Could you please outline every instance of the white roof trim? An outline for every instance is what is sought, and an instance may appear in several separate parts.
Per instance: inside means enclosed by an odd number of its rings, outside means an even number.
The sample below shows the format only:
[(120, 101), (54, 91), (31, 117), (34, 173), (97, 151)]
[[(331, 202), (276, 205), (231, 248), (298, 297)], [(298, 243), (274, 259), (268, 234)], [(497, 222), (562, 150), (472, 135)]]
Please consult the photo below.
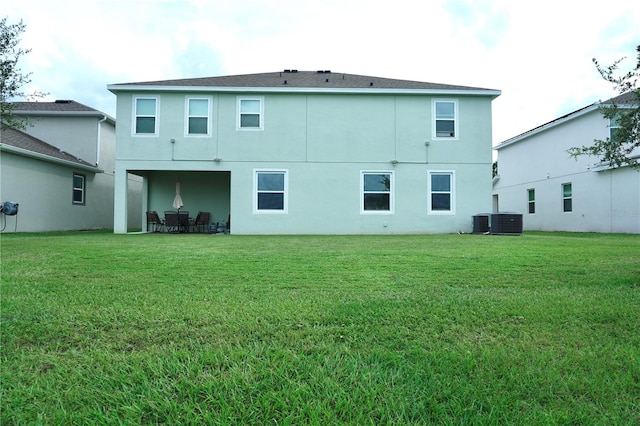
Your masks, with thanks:
[(124, 91), (139, 92), (143, 91), (166, 92), (231, 92), (254, 93), (323, 93), (346, 94), (402, 94), (455, 95), (488, 96), (498, 97), (501, 93), (501, 90), (481, 89), (475, 90), (453, 89), (415, 89), (365, 88), (320, 88), (298, 87), (237, 87), (215, 86), (178, 86), (114, 84), (116, 85), (108, 85), (107, 89), (113, 92), (120, 91)]
[(504, 141), (494, 147), (495, 150), (499, 150), (513, 144), (521, 141), (542, 132), (565, 123), (597, 109), (601, 104), (597, 102), (593, 104), (547, 123), (528, 131)]
[(115, 124), (116, 119), (107, 114), (99, 111), (53, 111), (31, 110), (13, 110), (12, 113), (13, 115), (36, 116), (73, 116), (96, 117), (105, 118)]
[(61, 165), (80, 170), (87, 171), (94, 173), (104, 173), (104, 170), (97, 167), (90, 166), (54, 157), (44, 154), (5, 144), (0, 144), (0, 150), (12, 153), (19, 155), (36, 159)]

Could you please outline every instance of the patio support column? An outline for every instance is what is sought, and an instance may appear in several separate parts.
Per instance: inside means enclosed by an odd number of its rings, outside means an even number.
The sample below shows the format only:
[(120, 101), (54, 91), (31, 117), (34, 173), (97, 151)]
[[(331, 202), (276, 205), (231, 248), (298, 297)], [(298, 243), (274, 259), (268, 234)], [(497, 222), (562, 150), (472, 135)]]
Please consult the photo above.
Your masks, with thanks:
[(128, 174), (126, 169), (118, 168), (117, 166), (115, 174), (114, 203), (114, 233), (119, 234), (127, 234), (127, 216), (128, 212), (127, 208), (128, 180)]
[(141, 212), (142, 216), (141, 221), (142, 219), (142, 230), (150, 233), (150, 229), (148, 229), (148, 225), (146, 217), (146, 213), (149, 209), (148, 204), (148, 177), (143, 176), (142, 185), (142, 207)]

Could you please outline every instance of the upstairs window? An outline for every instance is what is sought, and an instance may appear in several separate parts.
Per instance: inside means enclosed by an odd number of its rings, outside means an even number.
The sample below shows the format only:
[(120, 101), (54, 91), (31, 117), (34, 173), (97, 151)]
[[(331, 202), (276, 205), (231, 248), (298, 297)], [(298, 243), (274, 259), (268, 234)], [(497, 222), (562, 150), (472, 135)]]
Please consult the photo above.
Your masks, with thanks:
[(528, 189), (528, 213), (530, 214), (534, 214), (535, 212), (535, 189)]
[(562, 192), (563, 208), (563, 212), (572, 212), (572, 184), (570, 183), (564, 183), (566, 184), (562, 184)]
[(610, 120), (609, 131), (610, 135), (609, 133), (610, 140), (615, 140), (615, 136), (618, 131), (619, 131), (620, 127), (619, 118), (619, 114), (612, 118)]
[(286, 213), (288, 205), (287, 192), (288, 184), (287, 171), (275, 170), (256, 170), (254, 184), (255, 188), (254, 211), (260, 213)]
[(261, 130), (263, 127), (263, 102), (262, 98), (238, 98), (238, 128), (245, 130)]
[(134, 135), (157, 135), (157, 98), (146, 98), (138, 97), (134, 99)]
[(362, 172), (361, 177), (362, 192), (361, 193), (361, 213), (393, 213), (393, 172)]
[(187, 113), (186, 122), (186, 136), (208, 136), (210, 133), (210, 98), (187, 98), (186, 103), (186, 109)]
[(455, 205), (454, 190), (455, 186), (454, 181), (454, 173), (447, 171), (435, 171), (429, 172), (428, 183), (428, 211), (432, 214), (452, 214), (455, 210)]
[(456, 139), (458, 136), (457, 102), (453, 100), (433, 100), (433, 137), (440, 139)]
[(78, 173), (74, 173), (73, 178), (72, 203), (78, 205), (85, 205), (85, 188), (86, 176)]

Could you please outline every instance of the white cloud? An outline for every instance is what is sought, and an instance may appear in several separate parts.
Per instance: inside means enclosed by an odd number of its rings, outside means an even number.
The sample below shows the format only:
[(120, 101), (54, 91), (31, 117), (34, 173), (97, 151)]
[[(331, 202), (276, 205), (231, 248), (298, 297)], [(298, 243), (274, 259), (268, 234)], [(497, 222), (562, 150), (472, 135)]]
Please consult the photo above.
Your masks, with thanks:
[(498, 142), (595, 101), (616, 95), (610, 86), (600, 78), (591, 60), (594, 56), (606, 65), (623, 56), (629, 56), (625, 70), (634, 65), (635, 47), (640, 41), (640, 10), (627, 1), (611, 0), (608, 5), (541, 0), (526, 3), (503, 0), (439, 0), (435, 1), (405, 0), (388, 1), (374, 0), (282, 0), (270, 2), (259, 0), (213, 1), (207, 0), (70, 0), (63, 3), (46, 0), (23, 0), (2, 6), (10, 21), (23, 19), (27, 25), (22, 47), (33, 49), (21, 65), (24, 71), (31, 71), (33, 83), (29, 88), (52, 93), (51, 98), (71, 98), (114, 115), (116, 98), (106, 90), (107, 84), (127, 82), (274, 71), (286, 68), (306, 70), (323, 69), (351, 73), (501, 89), (504, 94), (494, 102), (494, 142)]

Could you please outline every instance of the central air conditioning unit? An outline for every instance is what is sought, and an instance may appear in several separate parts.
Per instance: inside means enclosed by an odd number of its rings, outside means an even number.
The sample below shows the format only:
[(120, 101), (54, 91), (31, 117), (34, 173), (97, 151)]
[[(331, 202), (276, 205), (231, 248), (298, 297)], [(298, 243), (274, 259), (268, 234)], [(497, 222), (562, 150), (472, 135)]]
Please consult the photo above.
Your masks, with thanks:
[(490, 232), (490, 223), (489, 225), (490, 214), (486, 213), (487, 214), (478, 214), (473, 216), (473, 229), (472, 234), (485, 234)]
[(497, 213), (491, 214), (490, 229), (490, 234), (501, 235), (521, 235), (523, 230), (523, 223), (522, 214), (514, 213), (508, 213), (505, 212), (501, 213)]

